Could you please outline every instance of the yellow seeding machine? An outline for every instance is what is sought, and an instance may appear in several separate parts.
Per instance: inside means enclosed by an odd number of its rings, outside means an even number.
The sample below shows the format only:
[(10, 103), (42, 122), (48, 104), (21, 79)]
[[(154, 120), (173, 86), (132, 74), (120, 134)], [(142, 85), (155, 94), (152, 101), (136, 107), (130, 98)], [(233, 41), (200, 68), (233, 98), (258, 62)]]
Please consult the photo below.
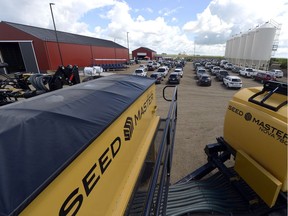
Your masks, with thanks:
[[(274, 215), (286, 215), (287, 211), (287, 84), (275, 82), (266, 82), (263, 87), (241, 89), (237, 92), (230, 102), (226, 113), (223, 137), (218, 137), (216, 143), (208, 144), (205, 149), (208, 159), (207, 163), (174, 184), (170, 184), (170, 176), (177, 120), (177, 86), (164, 86), (163, 97), (171, 104), (166, 119), (157, 115), (156, 87), (155, 81), (149, 78), (129, 75), (111, 75), (36, 96), (0, 107), (0, 175), (0, 216), (17, 215), (37, 216), (50, 215), (68, 216), (81, 215), (85, 216), (124, 215)], [(231, 166), (225, 165), (228, 160), (233, 161)]]

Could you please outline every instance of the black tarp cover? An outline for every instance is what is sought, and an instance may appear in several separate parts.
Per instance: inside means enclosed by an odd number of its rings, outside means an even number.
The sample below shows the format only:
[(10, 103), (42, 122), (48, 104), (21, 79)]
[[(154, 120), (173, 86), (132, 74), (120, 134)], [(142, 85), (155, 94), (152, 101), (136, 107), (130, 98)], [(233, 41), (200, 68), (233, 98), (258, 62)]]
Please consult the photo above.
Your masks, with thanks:
[(147, 89), (154, 84), (155, 80), (138, 76), (126, 75), (112, 75), (76, 85), (4, 106), (0, 108), (0, 215), (16, 215), (27, 206), (31, 200), (45, 188), (61, 171), (111, 124)]

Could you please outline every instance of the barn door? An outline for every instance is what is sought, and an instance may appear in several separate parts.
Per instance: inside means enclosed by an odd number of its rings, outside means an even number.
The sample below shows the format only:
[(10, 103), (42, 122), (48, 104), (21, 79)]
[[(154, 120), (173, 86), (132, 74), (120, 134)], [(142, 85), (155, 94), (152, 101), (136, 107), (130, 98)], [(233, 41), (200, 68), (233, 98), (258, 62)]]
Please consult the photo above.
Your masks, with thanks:
[(40, 72), (39, 69), (37, 61), (35, 54), (34, 49), (32, 42), (28, 42), (24, 41), (26, 42), (19, 42), (19, 45), (21, 52), (25, 67), (25, 68), (27, 72), (38, 73)]

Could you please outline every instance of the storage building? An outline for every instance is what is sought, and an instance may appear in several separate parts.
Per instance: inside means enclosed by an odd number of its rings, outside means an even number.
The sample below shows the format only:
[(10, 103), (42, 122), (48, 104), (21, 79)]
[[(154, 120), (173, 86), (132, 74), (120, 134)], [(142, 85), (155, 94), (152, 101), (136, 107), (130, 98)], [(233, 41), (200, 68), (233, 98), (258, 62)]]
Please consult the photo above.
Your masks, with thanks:
[(127, 48), (112, 41), (64, 32), (47, 29), (31, 26), (3, 21), (0, 24), (0, 62), (5, 62), (9, 64), (8, 68), (9, 72), (19, 72), (23, 71), (32, 72), (45, 72), (49, 70), (56, 70), (59, 65), (77, 65), (78, 67), (82, 67), (94, 65), (127, 62), (129, 58), (129, 52)]
[(146, 59), (155, 60), (156, 56), (156, 51), (153, 50), (145, 47), (141, 47), (132, 51), (132, 58), (135, 59)]
[[(232, 45), (230, 44), (231, 40), (230, 38), (226, 43), (225, 58), (232, 62), (232, 63), (236, 64), (240, 66), (251, 67), (258, 69), (262, 69), (266, 70), (269, 66), (270, 59), (272, 55), (272, 52), (277, 50), (277, 38), (281, 29), (281, 25), (271, 20), (270, 22), (267, 22), (257, 27), (242, 34), (232, 37)], [(232, 46), (232, 53), (230, 51)]]

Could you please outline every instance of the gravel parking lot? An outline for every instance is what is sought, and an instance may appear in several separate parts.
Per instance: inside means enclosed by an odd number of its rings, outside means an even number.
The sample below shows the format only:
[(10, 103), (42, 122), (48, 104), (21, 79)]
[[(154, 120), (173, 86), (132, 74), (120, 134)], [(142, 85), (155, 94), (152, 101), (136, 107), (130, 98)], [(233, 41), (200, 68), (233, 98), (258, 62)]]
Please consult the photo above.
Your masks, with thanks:
[[(184, 68), (184, 75), (178, 87), (178, 116), (175, 143), (172, 168), (171, 183), (174, 183), (201, 166), (207, 162), (204, 149), (207, 144), (215, 143), (217, 137), (223, 136), (223, 127), (225, 114), (227, 107), (229, 101), (238, 90), (228, 89), (222, 85), (222, 82), (217, 81), (212, 76), (212, 84), (210, 87), (196, 85), (195, 72), (192, 68), (192, 63), (188, 62)], [(162, 88), (166, 85), (167, 77), (162, 83), (157, 85), (157, 93), (158, 113), (161, 117), (165, 118), (167, 114), (169, 106), (169, 102), (165, 101), (162, 97)], [(241, 78), (243, 82), (243, 87), (261, 86), (263, 85), (250, 78)], [(135, 68), (137, 68), (137, 65), (132, 65), (128, 70), (115, 72), (116, 73), (132, 73)], [(287, 78), (285, 77), (279, 80), (287, 82)], [(230, 75), (238, 75), (230, 71)], [(148, 76), (152, 73), (150, 70)]]

